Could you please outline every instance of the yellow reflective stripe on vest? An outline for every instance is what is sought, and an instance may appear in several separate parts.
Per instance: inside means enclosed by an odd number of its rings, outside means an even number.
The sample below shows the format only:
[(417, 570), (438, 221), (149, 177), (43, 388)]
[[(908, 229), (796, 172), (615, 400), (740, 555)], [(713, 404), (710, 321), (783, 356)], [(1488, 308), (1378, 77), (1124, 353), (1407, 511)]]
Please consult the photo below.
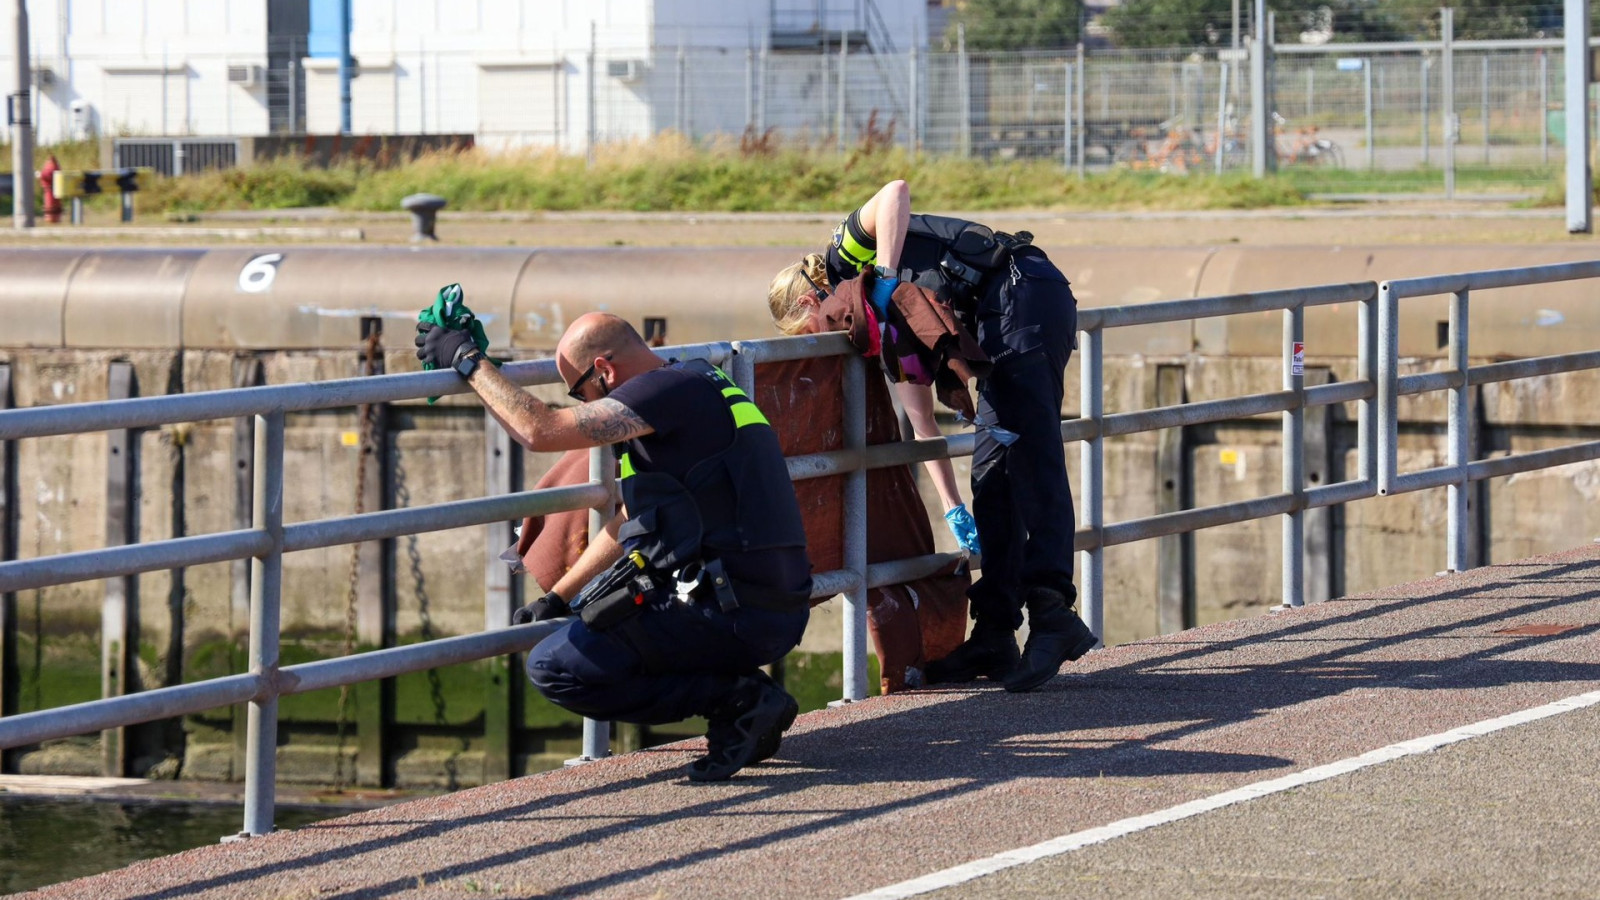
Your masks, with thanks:
[(728, 386), (721, 389), (722, 396), (731, 400), (729, 407), (737, 428), (752, 424), (770, 424), (764, 415), (743, 390), (731, 381), (721, 369), (717, 367), (716, 371), (729, 382)]
[(730, 410), (732, 414), (737, 428), (741, 428), (753, 424), (769, 425), (770, 424), (758, 407), (752, 402), (748, 400), (743, 400), (730, 406)]
[(627, 478), (633, 476), (635, 472), (631, 459), (630, 453), (623, 453), (620, 458), (620, 478)]

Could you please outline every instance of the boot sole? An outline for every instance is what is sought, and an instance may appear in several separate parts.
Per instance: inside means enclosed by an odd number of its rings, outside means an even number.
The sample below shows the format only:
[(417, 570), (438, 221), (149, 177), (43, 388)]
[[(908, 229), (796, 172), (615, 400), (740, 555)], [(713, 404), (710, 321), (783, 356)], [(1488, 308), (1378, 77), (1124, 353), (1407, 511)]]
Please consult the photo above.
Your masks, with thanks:
[(1004, 684), (1005, 690), (1014, 693), (1028, 692), (1038, 687), (1057, 675), (1062, 664), (1080, 659), (1094, 647), (1099, 640), (1087, 626), (1078, 619), (1078, 627), (1082, 629), (1082, 636), (1067, 649), (1060, 661), (1052, 668), (1029, 674), (1027, 678), (1013, 679), (1008, 678)]

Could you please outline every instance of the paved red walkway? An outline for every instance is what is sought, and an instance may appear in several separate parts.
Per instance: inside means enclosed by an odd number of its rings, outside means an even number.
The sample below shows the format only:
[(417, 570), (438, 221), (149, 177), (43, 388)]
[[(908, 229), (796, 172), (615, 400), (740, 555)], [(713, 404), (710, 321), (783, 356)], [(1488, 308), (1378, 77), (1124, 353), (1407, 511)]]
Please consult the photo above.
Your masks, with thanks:
[[(730, 898), (843, 897), (1018, 847), (1600, 688), (1600, 545), (1408, 585), (1295, 611), (1214, 626), (1098, 652), (1033, 694), (1011, 696), (995, 688), (933, 690), (882, 698), (801, 717), (777, 758), (719, 786), (690, 785), (680, 773), (699, 748), (692, 742), (365, 813), (243, 843), (204, 848), (37, 891), (39, 897), (150, 898), (349, 898), (391, 896), (560, 896)], [(1503, 633), (1527, 625), (1578, 626), (1554, 635)]]

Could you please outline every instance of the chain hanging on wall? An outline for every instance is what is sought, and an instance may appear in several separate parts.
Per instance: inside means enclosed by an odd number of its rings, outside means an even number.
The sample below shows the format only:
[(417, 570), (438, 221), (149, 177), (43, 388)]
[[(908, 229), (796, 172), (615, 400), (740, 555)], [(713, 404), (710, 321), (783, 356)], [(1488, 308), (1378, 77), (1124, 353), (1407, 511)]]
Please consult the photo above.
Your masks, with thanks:
[[(358, 450), (355, 483), (354, 514), (359, 516), (365, 512), (365, 490), (367, 467), (376, 450), (374, 434), (377, 417), (375, 404), (363, 404), (358, 407)], [(354, 652), (358, 626), (357, 611), (361, 543), (351, 545), (346, 614), (341, 656), (349, 656)], [(350, 685), (344, 685), (340, 687), (336, 717), (335, 790), (342, 792), (349, 784), (349, 774), (346, 770), (345, 755)], [(381, 352), (381, 330), (373, 327), (367, 335), (361, 375), (375, 376)]]

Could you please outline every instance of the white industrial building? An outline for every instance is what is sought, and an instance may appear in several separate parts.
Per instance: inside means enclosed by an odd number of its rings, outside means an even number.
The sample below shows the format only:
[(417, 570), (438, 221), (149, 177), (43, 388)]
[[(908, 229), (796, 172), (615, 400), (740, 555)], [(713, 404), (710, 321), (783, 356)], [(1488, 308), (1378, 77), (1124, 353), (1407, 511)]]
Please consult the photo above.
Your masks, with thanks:
[[(359, 73), (352, 83), (352, 134), (472, 134), (485, 146), (552, 145), (579, 152), (595, 141), (644, 137), (667, 128), (700, 134), (782, 124), (782, 116), (803, 104), (810, 120), (864, 119), (871, 108), (897, 103), (903, 110), (916, 81), (904, 61), (927, 45), (929, 0), (352, 0), (351, 52)], [(138, 136), (260, 136), (275, 133), (336, 134), (340, 129), (338, 28), (339, 0), (28, 0), (36, 130), (41, 144), (90, 134)], [(15, 93), (15, 37), (9, 15), (0, 42), (0, 92)], [(856, 101), (838, 88), (841, 71), (853, 96), (879, 91), (885, 100)], [(824, 50), (850, 59), (817, 66)]]

